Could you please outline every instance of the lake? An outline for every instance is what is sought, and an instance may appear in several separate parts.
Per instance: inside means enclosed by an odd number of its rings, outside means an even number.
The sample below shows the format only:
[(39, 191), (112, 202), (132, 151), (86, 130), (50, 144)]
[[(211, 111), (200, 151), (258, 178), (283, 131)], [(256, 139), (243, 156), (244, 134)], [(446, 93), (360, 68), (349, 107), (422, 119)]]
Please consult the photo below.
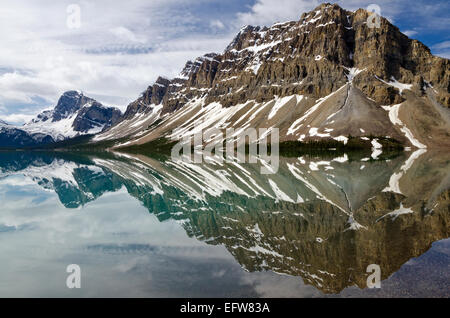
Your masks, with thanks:
[[(278, 173), (261, 175), (260, 168), (265, 163), (209, 162), (198, 164), (142, 155), (117, 153), (21, 152), (0, 152), (0, 293), (0, 297), (362, 297), (450, 297), (450, 154), (418, 150), (375, 159), (354, 154), (307, 155), (280, 159)], [(81, 288), (68, 288), (66, 284), (69, 264), (77, 264), (81, 270)], [(380, 288), (368, 288), (368, 267), (371, 263), (380, 267)]]

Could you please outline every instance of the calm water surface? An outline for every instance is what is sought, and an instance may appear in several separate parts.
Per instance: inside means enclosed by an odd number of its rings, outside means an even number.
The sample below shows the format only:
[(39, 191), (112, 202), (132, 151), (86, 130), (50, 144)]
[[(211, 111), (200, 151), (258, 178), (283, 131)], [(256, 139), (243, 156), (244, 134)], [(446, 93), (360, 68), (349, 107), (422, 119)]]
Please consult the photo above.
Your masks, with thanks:
[[(417, 151), (378, 160), (355, 155), (317, 157), (283, 158), (277, 174), (261, 175), (261, 164), (216, 163), (194, 164), (151, 158), (141, 155), (2, 152), (0, 160), (0, 297), (348, 297), (352, 296), (377, 297), (450, 297), (450, 154)], [(68, 289), (66, 267), (70, 264), (78, 264), (82, 270), (81, 289)], [(372, 263), (381, 267), (381, 289), (368, 289), (366, 269)]]

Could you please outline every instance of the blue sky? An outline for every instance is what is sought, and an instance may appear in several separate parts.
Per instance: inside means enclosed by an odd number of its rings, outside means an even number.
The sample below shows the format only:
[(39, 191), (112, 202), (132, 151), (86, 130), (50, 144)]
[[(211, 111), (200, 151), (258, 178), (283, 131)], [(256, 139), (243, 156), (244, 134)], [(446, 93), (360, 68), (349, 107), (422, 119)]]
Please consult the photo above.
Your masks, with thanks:
[[(82, 0), (57, 1), (47, 0), (34, 1), (26, 0), (8, 1), (0, 0), (0, 37), (2, 41), (0, 52), (0, 119), (19, 124), (29, 120), (40, 111), (53, 106), (64, 91), (71, 89), (78, 89), (106, 104), (117, 106), (123, 109), (160, 75), (174, 77), (188, 60), (209, 52), (221, 52), (244, 24), (270, 25), (276, 22), (298, 19), (303, 12), (311, 10), (323, 1), (287, 0), (151, 0), (130, 0), (125, 2), (101, 0), (94, 1)], [(378, 1), (343, 0), (336, 2), (346, 9), (366, 8), (371, 3), (380, 5), (382, 15), (387, 17), (406, 34), (421, 41), (430, 47), (433, 53), (450, 58), (450, 15), (450, 2), (445, 0), (435, 1), (382, 0)], [(70, 4), (76, 4), (80, 14), (79, 25), (69, 27), (67, 20), (73, 17), (74, 10), (68, 9)]]

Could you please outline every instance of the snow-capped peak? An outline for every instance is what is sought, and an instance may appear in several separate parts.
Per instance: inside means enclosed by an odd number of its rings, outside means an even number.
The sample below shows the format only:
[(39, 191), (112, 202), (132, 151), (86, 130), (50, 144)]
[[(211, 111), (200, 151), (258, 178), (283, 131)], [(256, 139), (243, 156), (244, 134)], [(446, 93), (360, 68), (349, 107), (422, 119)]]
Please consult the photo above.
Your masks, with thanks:
[(67, 91), (59, 99), (57, 105), (52, 109), (48, 109), (43, 111), (32, 120), (24, 125), (19, 127), (8, 125), (5, 121), (0, 121), (0, 126), (8, 126), (14, 128), (17, 133), (33, 139), (40, 144), (43, 139), (47, 141), (60, 141), (82, 135), (99, 133), (108, 127), (116, 123), (121, 118), (121, 113), (118, 109), (111, 107), (106, 107), (93, 99), (86, 96), (81, 91)]

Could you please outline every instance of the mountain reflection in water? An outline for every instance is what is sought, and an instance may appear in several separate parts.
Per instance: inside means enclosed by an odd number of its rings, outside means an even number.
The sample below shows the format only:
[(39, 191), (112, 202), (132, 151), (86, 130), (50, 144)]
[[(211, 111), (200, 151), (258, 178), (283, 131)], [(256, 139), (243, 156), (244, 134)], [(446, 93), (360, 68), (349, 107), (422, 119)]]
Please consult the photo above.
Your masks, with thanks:
[[(432, 243), (449, 237), (450, 167), (450, 154), (418, 150), (384, 160), (374, 160), (353, 155), (324, 158), (308, 157), (280, 159), (280, 168), (276, 174), (260, 175), (260, 164), (220, 163), (213, 161), (201, 164), (152, 159), (143, 155), (115, 154), (96, 155), (92, 154), (6, 152), (0, 153), (0, 193), (4, 210), (22, 195), (7, 196), (5, 187), (10, 184), (20, 188), (21, 183), (14, 178), (21, 175), (21, 182), (38, 185), (41, 189), (56, 193), (60, 202), (68, 209), (79, 209), (95, 202), (103, 196), (126, 189), (128, 195), (138, 200), (160, 222), (173, 220), (182, 227), (189, 237), (209, 246), (223, 246), (245, 272), (272, 272), (301, 278), (306, 285), (312, 285), (323, 294), (339, 294), (351, 285), (366, 289), (367, 265), (380, 264), (382, 280), (386, 280), (412, 258), (418, 257), (430, 249)], [(0, 234), (2, 241), (8, 244), (7, 233), (15, 231), (17, 235), (28, 226), (32, 228), (46, 217), (33, 215), (32, 221), (14, 219), (9, 213), (1, 213), (0, 218)], [(99, 248), (118, 251), (126, 245), (101, 242), (90, 242), (83, 248), (92, 252)], [(140, 250), (140, 255), (150, 254), (155, 247), (135, 243), (132, 248)], [(449, 288), (448, 271), (442, 278), (444, 288)], [(26, 200), (31, 211), (38, 200)], [(185, 297), (192, 296), (187, 289)]]

